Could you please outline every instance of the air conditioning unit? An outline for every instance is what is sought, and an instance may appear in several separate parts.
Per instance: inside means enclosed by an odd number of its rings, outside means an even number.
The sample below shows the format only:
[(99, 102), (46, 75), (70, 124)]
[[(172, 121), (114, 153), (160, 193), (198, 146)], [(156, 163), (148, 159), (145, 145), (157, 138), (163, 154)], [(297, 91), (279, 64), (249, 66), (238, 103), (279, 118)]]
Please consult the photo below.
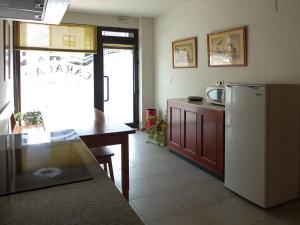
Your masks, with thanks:
[(59, 24), (63, 17), (70, 4), (71, 0), (1, 0), (0, 5), (0, 17), (2, 18), (15, 20), (22, 21), (31, 21), (50, 24)]

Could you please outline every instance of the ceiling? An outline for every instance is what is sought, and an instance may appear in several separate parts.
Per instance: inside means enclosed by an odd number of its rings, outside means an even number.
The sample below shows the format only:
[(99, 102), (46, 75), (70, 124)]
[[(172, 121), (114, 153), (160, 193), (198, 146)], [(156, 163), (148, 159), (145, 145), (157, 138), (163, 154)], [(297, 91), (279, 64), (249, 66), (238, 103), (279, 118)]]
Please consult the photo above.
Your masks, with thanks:
[(175, 7), (179, 4), (188, 1), (186, 0), (72, 0), (69, 10), (77, 12), (83, 12), (105, 14), (118, 15), (122, 16), (145, 17), (156, 17), (160, 15), (165, 13)]

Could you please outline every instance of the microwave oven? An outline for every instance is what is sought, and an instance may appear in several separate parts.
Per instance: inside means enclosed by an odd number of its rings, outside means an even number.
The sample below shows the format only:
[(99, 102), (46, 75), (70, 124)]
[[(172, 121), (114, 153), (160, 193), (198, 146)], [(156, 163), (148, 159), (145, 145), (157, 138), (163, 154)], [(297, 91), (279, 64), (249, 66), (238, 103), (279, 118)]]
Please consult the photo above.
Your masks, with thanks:
[(224, 105), (225, 105), (225, 87), (216, 86), (206, 87), (206, 101), (213, 104)]

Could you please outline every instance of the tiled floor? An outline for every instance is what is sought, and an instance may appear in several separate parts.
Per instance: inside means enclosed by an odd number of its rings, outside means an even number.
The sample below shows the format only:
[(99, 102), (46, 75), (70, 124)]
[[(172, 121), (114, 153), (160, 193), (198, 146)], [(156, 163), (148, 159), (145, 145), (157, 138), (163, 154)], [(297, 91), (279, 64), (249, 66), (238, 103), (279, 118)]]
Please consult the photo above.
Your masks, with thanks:
[[(147, 136), (142, 131), (130, 136), (130, 204), (146, 225), (300, 225), (300, 201), (295, 201), (270, 210), (264, 210), (239, 197), (224, 187), (222, 182), (212, 176), (175, 155), (169, 152), (168, 148), (146, 143)], [(115, 153), (113, 160), (114, 171), (117, 185), (120, 188), (120, 153), (119, 146), (112, 146)]]

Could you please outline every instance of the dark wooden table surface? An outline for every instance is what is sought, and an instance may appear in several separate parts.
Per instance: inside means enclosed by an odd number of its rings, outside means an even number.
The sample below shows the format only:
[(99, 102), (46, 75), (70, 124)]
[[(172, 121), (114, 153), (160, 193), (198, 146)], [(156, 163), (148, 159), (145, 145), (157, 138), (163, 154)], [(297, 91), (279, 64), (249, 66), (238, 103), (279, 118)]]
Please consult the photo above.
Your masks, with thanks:
[(111, 120), (101, 111), (96, 109), (91, 110), (82, 110), (78, 111), (74, 110), (67, 112), (56, 111), (49, 113), (42, 113), (44, 121), (44, 129), (29, 127), (25, 127), (16, 129), (16, 133), (29, 133), (40, 132), (45, 129), (46, 132), (70, 129), (75, 129), (77, 133), (88, 147), (95, 147), (121, 144), (121, 157), (122, 179), (122, 192), (127, 201), (129, 198), (129, 154), (128, 135), (135, 133), (135, 130), (124, 124), (117, 123)]

